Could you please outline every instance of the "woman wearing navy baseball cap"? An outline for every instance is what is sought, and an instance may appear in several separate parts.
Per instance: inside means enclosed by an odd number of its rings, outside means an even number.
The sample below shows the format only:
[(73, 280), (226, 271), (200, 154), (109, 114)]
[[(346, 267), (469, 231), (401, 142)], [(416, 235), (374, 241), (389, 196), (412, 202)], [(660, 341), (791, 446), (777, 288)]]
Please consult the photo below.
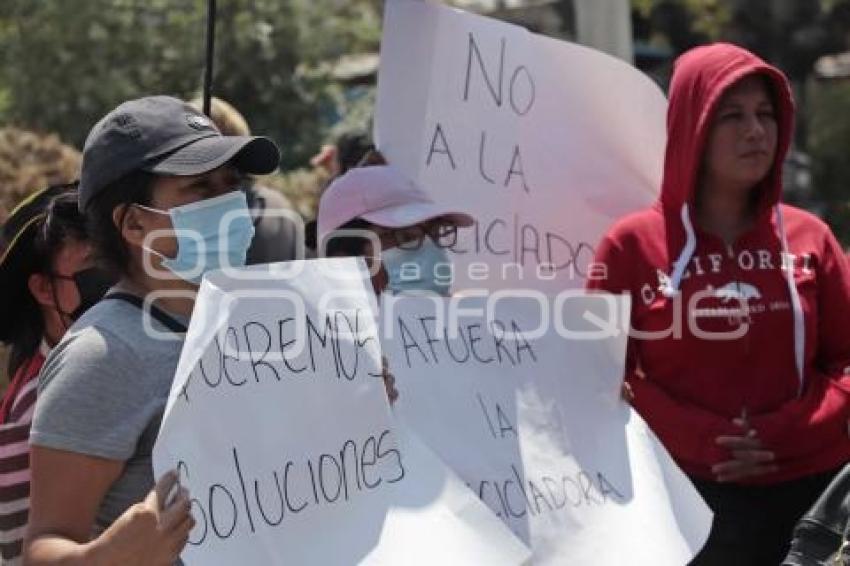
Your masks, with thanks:
[(173, 564), (177, 559), (193, 527), (189, 496), (173, 471), (156, 481), (152, 473), (152, 451), (201, 278), (210, 270), (243, 266), (254, 229), (245, 195), (238, 187), (243, 174), (266, 174), (278, 168), (279, 150), (267, 137), (223, 136), (207, 118), (182, 101), (162, 95), (128, 101), (107, 114), (91, 131), (84, 147), (78, 207), (85, 213), (96, 258), (120, 280), (96, 306), (87, 312), (55, 347), (42, 368), (40, 397), (32, 425), (32, 509), (25, 553), (28, 564)]

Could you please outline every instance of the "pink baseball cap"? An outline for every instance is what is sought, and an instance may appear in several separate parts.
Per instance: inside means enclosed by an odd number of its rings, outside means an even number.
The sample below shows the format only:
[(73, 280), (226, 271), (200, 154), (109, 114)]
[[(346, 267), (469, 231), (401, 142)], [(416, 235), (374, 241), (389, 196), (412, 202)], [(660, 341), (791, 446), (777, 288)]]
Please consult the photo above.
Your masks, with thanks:
[(390, 165), (376, 165), (353, 168), (333, 181), (324, 192), (319, 203), (317, 225), (318, 238), (317, 243), (321, 246), (329, 234), (355, 219), (360, 218), (379, 226), (390, 228), (404, 228), (439, 217), (447, 217), (459, 226), (471, 226), (474, 222), (473, 217), (468, 214), (437, 203), (412, 180)]

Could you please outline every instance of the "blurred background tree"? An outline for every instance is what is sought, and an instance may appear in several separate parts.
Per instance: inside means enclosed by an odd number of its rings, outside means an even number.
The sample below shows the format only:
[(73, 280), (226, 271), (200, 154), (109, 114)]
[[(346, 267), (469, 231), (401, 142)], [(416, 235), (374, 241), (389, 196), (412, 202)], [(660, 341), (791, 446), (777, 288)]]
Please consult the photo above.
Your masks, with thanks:
[(842, 81), (819, 82), (811, 85), (808, 100), (808, 151), (811, 156), (813, 187), (815, 193), (823, 202), (822, 213), (833, 229), (846, 246), (850, 243), (850, 80), (846, 79)]
[(59, 133), (62, 138), (80, 146), (94, 121), (119, 102), (142, 94), (160, 92), (185, 96), (195, 89), (201, 74), (203, 47), (203, 11), (200, 3), (193, 0), (89, 0), (82, 2), (6, 0), (0, 6), (0, 83), (7, 94), (3, 121), (31, 129)]
[[(93, 121), (123, 100), (153, 93), (166, 93), (189, 99), (199, 94), (204, 60), (205, 0), (1, 0), (0, 15), (0, 125), (57, 134), (62, 140), (80, 148)], [(255, 132), (273, 137), (283, 149), (283, 170), (306, 168), (311, 155), (344, 130), (369, 128), (374, 102), (382, 0), (219, 0), (214, 93), (239, 107)], [(631, 0), (636, 64), (665, 87), (675, 56), (692, 46), (719, 39), (742, 44), (783, 69), (792, 80), (800, 108), (795, 150), (789, 160), (789, 199), (823, 215), (846, 243), (850, 243), (850, 172), (843, 154), (850, 152), (850, 95), (845, 85), (850, 81), (850, 63), (839, 73), (817, 73), (819, 60), (850, 50), (850, 0)], [(449, 3), (529, 26), (535, 32), (574, 39), (574, 0), (445, 0)], [(269, 182), (287, 192), (301, 212), (310, 216), (317, 189), (302, 203), (296, 202), (312, 182), (307, 169)]]
[[(202, 0), (2, 0), (0, 10), (0, 122), (38, 131), (53, 132), (80, 148), (90, 127), (98, 118), (123, 100), (154, 93), (165, 93), (188, 99), (199, 93), (203, 73), (206, 1)], [(324, 65), (345, 55), (376, 51), (380, 37), (380, 2), (376, 0), (228, 0), (218, 2), (214, 92), (242, 110), (254, 131), (273, 137), (284, 150), (284, 169), (302, 164), (309, 158), (341, 115), (348, 115), (341, 89)]]

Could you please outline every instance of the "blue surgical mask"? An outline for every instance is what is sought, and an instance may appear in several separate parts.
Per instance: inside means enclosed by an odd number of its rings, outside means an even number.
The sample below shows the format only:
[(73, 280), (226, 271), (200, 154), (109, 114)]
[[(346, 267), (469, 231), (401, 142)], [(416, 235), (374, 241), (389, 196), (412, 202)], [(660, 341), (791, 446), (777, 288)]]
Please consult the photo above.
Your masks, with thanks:
[(217, 269), (244, 266), (248, 248), (254, 235), (254, 228), (244, 192), (236, 190), (220, 196), (172, 208), (167, 211), (136, 205), (146, 210), (170, 215), (178, 246), (176, 257), (170, 258), (150, 248), (145, 249), (162, 258), (161, 264), (179, 277), (194, 284), (199, 284), (204, 273)]
[(449, 296), (453, 274), (451, 263), (445, 249), (439, 247), (429, 238), (425, 238), (420, 247), (414, 250), (407, 250), (399, 248), (393, 248), (381, 251), (381, 260), (388, 275), (389, 282), (387, 289), (395, 293), (400, 293), (410, 291), (429, 291), (444, 296)]

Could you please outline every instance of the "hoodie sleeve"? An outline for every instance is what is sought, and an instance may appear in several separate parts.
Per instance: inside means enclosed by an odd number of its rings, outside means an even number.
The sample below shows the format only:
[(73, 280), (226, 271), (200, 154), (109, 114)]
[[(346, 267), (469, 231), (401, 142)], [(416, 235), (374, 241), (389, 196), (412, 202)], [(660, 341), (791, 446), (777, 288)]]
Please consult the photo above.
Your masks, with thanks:
[(636, 371), (627, 369), (626, 379), (630, 385), (634, 394), (633, 405), (640, 415), (644, 417), (653, 431), (676, 458), (697, 466), (710, 466), (730, 459), (730, 452), (716, 443), (718, 436), (736, 436), (741, 434), (740, 430), (726, 419), (692, 405), (679, 402), (650, 380), (642, 376)]
[(785, 404), (777, 411), (752, 418), (752, 422), (766, 446), (775, 452), (779, 460), (790, 460), (812, 454), (828, 446), (848, 442), (850, 411), (850, 332), (846, 329), (850, 318), (850, 267), (843, 251), (831, 232), (827, 228), (822, 257), (817, 269), (818, 292), (816, 309), (818, 342), (815, 356), (815, 371), (808, 371), (806, 386), (802, 396)]
[[(652, 381), (651, 376), (645, 376), (638, 368), (637, 344), (633, 338), (629, 338), (625, 368), (625, 380), (631, 387), (635, 397), (632, 404), (665, 446), (679, 460), (702, 466), (718, 463), (729, 459), (729, 451), (716, 444), (716, 437), (723, 435), (738, 435), (741, 431), (725, 418), (676, 399)], [(597, 278), (588, 278), (587, 290), (615, 293), (630, 293), (634, 296), (631, 281), (636, 278), (640, 268), (637, 261), (639, 254), (624, 251), (623, 246), (607, 235), (599, 245), (595, 260), (595, 273), (606, 276)], [(632, 315), (634, 317), (634, 300)]]

